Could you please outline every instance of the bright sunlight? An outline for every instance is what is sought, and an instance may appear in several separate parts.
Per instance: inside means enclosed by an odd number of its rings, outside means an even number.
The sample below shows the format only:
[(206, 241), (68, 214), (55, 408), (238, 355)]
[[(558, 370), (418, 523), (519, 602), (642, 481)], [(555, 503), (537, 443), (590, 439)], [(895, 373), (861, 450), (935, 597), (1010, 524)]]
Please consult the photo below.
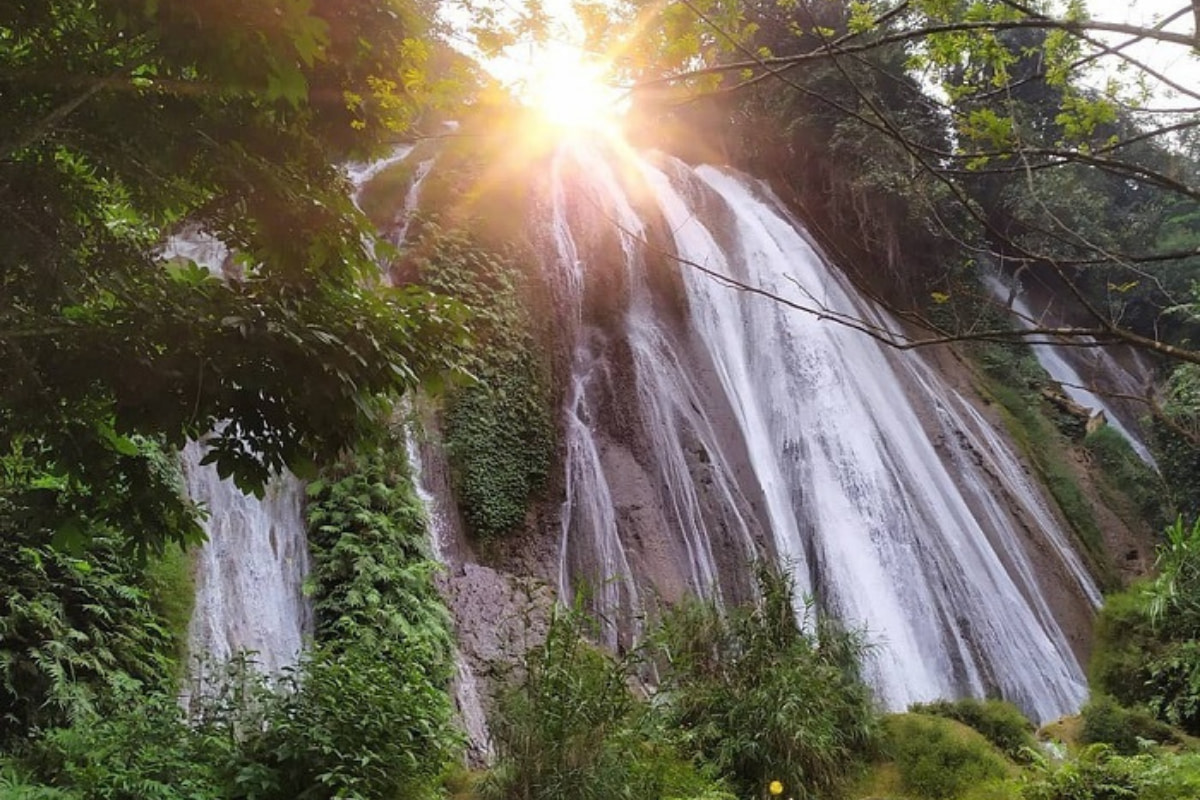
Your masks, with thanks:
[(566, 130), (608, 130), (616, 126), (626, 104), (626, 98), (623, 92), (605, 82), (605, 67), (600, 63), (588, 60), (580, 50), (565, 45), (550, 44), (539, 47), (530, 57), (522, 98), (552, 126)]

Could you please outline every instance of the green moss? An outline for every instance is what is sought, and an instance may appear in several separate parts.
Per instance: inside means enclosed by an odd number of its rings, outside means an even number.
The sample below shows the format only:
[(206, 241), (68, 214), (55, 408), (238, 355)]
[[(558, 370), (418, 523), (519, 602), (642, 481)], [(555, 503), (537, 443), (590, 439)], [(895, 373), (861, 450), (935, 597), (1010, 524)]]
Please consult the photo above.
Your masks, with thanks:
[(195, 596), (192, 554), (176, 544), (168, 544), (161, 554), (150, 556), (147, 560), (144, 571), (144, 580), (151, 608), (163, 621), (164, 627), (173, 644), (173, 652), (181, 671), (185, 664), (188, 629), (193, 611)]
[(888, 796), (897, 791), (901, 796), (921, 800), (983, 800), (987, 798), (1015, 798), (1019, 796), (1010, 782), (1019, 772), (982, 734), (957, 721), (918, 713), (891, 715), (885, 721), (887, 763), (895, 767), (875, 770), (875, 781), (888, 780)]
[(409, 266), (425, 283), (460, 300), (473, 314), (469, 323), (473, 341), (464, 358), (463, 368), (477, 380), (467, 385), (448, 388), (444, 404), (444, 436), (455, 492), (470, 532), (481, 538), (500, 536), (521, 525), (533, 498), (542, 490), (556, 451), (551, 382), (547, 360), (551, 348), (534, 335), (535, 326), (528, 309), (528, 287), (520, 265), (530, 262), (515, 248), (503, 253), (482, 245), (473, 235), (460, 230), (445, 230), (427, 218), (420, 222), (418, 235), (408, 254)]
[(1111, 427), (1103, 426), (1085, 437), (1084, 445), (1100, 477), (1099, 486), (1104, 501), (1130, 526), (1149, 525), (1154, 531), (1163, 528), (1171, 515), (1166, 503), (1167, 489), (1161, 477), (1140, 459), (1124, 437)]
[(1034, 469), (1040, 481), (1053, 498), (1081, 545), (1094, 575), (1106, 586), (1116, 587), (1117, 581), (1110, 555), (1106, 552), (1100, 527), (1090, 502), (1078, 483), (1067, 455), (1072, 440), (1083, 436), (1083, 430), (1079, 420), (1044, 401), (1042, 391), (1053, 386), (1028, 346), (1021, 344), (982, 342), (970, 347), (971, 356), (981, 368), (981, 390), (985, 397), (996, 404), (1006, 428), (1021, 453)]
[(1094, 571), (1106, 585), (1112, 586), (1116, 583), (1110, 556), (1105, 552), (1102, 534), (1091, 505), (1076, 480), (1069, 464), (1064, 456), (1068, 446), (1062, 435), (1045, 417), (1035, 396), (995, 380), (988, 380), (985, 385), (987, 392), (999, 407), (1006, 427), (1021, 451), (1034, 468), (1041, 482), (1054, 499), (1066, 520), (1083, 546)]
[(979, 732), (1011, 759), (1021, 762), (1028, 760), (1031, 751), (1036, 749), (1036, 741), (1033, 736), (1034, 726), (1015, 705), (1001, 700), (967, 698), (955, 701), (939, 701), (913, 705), (910, 710), (914, 712), (956, 720)]

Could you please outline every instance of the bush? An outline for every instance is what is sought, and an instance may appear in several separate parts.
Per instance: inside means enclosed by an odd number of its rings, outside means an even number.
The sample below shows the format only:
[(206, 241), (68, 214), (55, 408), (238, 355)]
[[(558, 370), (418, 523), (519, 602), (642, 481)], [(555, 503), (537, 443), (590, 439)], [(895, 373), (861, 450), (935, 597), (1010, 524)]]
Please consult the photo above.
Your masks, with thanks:
[(451, 619), (434, 585), (433, 576), (441, 567), (430, 557), (424, 508), (411, 483), (402, 432), (394, 431), (375, 449), (349, 457), (309, 485), (307, 515), (312, 565), (308, 588), (314, 603), (317, 639), (331, 649), (359, 640), (383, 653), (402, 648), (412, 656), (417, 652), (432, 684), (448, 683), (452, 672)]
[(903, 789), (915, 797), (932, 800), (958, 797), (968, 790), (986, 783), (1003, 779), (1008, 771), (1006, 764), (981, 735), (957, 723), (919, 714), (907, 714), (890, 717), (886, 724), (887, 735), (886, 748), (896, 763)]
[(1015, 761), (1022, 762), (1029, 760), (1030, 752), (1037, 749), (1037, 743), (1033, 736), (1034, 726), (1016, 706), (1004, 701), (968, 698), (955, 701), (939, 701), (914, 705), (910, 708), (912, 712), (952, 719), (965, 724), (981, 734), (1007, 756)]
[(734, 800), (721, 786), (694, 769), (676, 750), (673, 731), (663, 726), (653, 708), (630, 693), (628, 670), (585, 641), (585, 622), (577, 611), (554, 615), (545, 642), (530, 653), (523, 682), (502, 698), (500, 711), (492, 727), (498, 754), (497, 764), (480, 785), (481, 796), (489, 800), (605, 800), (628, 797), (640, 800)]
[(457, 755), (462, 743), (450, 720), (450, 708), (444, 684), (431, 682), (419, 652), (396, 648), (378, 650), (358, 640), (332, 649), (321, 646), (308, 656), (296, 680), (249, 709), (250, 717), (239, 725), (247, 734), (227, 777), (232, 786), (228, 797), (287, 800), (300, 797), (322, 800), (329, 798), (406, 798), (410, 800), (432, 797), (445, 765)]
[(1189, 800), (1200, 796), (1200, 756), (1166, 754), (1125, 757), (1114, 754), (1106, 745), (1093, 745), (1085, 750), (1075, 759), (1056, 766), (1044, 766), (1041, 773), (1025, 784), (1022, 795), (1024, 800)]
[(106, 697), (112, 684), (135, 679), (148, 687), (164, 686), (174, 673), (172, 635), (151, 605), (139, 567), (112, 532), (96, 532), (87, 551), (77, 556), (58, 550), (42, 540), (43, 532), (22, 530), (13, 518), (5, 518), (0, 503), (0, 586), (4, 586), (0, 619), (0, 747), (11, 745), (33, 729), (63, 726), (94, 711), (107, 709)]
[(1096, 645), (1091, 666), (1093, 685), (1129, 708), (1145, 708), (1160, 719), (1194, 735), (1200, 734), (1200, 627), (1200, 521), (1189, 529), (1179, 521), (1167, 528), (1165, 545), (1159, 548), (1159, 578), (1108, 598), (1096, 626)]
[(1120, 755), (1133, 755), (1141, 749), (1139, 740), (1148, 740), (1162, 743), (1175, 741), (1177, 737), (1171, 727), (1157, 720), (1146, 711), (1124, 708), (1111, 698), (1102, 695), (1093, 698), (1082, 710), (1081, 742), (1085, 744), (1106, 744)]
[(176, 696), (164, 693), (144, 694), (131, 685), (117, 690), (112, 713), (84, 715), (70, 727), (53, 730), (34, 746), (30, 762), (39, 778), (84, 800), (184, 800), (223, 797), (223, 769), (230, 763), (236, 744), (233, 734), (216, 726), (189, 727)]
[(861, 681), (858, 669), (864, 646), (860, 635), (844, 631), (829, 619), (809, 613), (804, 631), (796, 623), (791, 584), (785, 578), (765, 570), (759, 575), (763, 598), (759, 606), (730, 609), (725, 615), (711, 602), (687, 601), (668, 613), (649, 647), (661, 662), (661, 693), (668, 726), (682, 731), (691, 754), (714, 765), (742, 795), (758, 795), (770, 780), (782, 780), (789, 794), (799, 800), (836, 793), (876, 747), (879, 719), (869, 690)]

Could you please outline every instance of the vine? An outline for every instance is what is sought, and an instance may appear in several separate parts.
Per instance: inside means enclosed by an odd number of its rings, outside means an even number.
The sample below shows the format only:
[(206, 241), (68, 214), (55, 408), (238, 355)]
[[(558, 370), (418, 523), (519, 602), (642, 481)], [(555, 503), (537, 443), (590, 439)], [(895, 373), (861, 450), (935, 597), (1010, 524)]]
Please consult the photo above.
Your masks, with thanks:
[(520, 525), (533, 498), (544, 488), (555, 452), (551, 382), (525, 301), (516, 256), (481, 245), (475, 237), (461, 229), (447, 230), (425, 218), (409, 256), (409, 264), (433, 290), (454, 296), (472, 311), (472, 343), (464, 357), (464, 368), (476, 380), (447, 389), (444, 404), (445, 441), (455, 492), (469, 530), (480, 538), (502, 536)]

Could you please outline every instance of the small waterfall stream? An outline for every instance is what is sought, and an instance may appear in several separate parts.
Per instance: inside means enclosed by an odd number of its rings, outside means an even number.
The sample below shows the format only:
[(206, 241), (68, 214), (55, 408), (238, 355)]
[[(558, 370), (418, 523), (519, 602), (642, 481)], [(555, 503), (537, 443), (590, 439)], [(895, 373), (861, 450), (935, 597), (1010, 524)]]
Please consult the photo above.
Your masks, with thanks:
[[(426, 511), (427, 525), (432, 554), (448, 570), (458, 567), (458, 560), (450, 543), (454, 533), (449, 521), (454, 507), (454, 500), (437, 492), (427, 483), (419, 444), (414, 431), (414, 423), (410, 423), (406, 433), (406, 449), (414, 487)], [(468, 739), (471, 755), (486, 765), (494, 760), (494, 752), (486, 716), (476, 676), (464, 655), (457, 646), (454, 652), (456, 675), (452, 689), (459, 720)]]
[[(638, 159), (634, 166), (647, 199), (635, 213), (636, 195), (596, 151), (577, 146), (561, 151), (556, 171), (551, 239), (571, 293), (583, 298), (599, 255), (580, 246), (591, 227), (617, 226), (630, 288), (621, 333), (633, 359), (636, 407), (650, 473), (666, 497), (671, 520), (688, 556), (693, 591), (718, 595), (722, 584), (710, 508), (724, 508), (752, 558), (752, 525), (741, 498), (754, 496), (776, 559), (790, 565), (799, 593), (814, 593), (820, 605), (853, 626), (864, 626), (873, 643), (864, 671), (883, 702), (892, 709), (940, 697), (1000, 693), (1041, 721), (1076, 710), (1087, 693), (1082, 668), (1047, 598), (1047, 574), (1064, 573), (1083, 606), (1097, 603), (1100, 595), (1052, 514), (992, 427), (915, 354), (896, 354), (863, 334), (746, 292), (687, 266), (680, 267), (691, 334), (683, 337), (659, 321), (647, 284), (646, 214), (661, 213), (676, 257), (800, 303), (818, 299), (835, 313), (891, 324), (821, 259), (795, 220), (761, 187), (717, 168)], [(619, 554), (627, 547), (607, 496), (614, 472), (591, 454), (604, 448), (585, 398), (595, 377), (611, 369), (619, 349), (585, 324), (578, 334), (567, 423), (569, 459), (561, 561), (564, 587), (589, 568), (588, 581), (637, 587), (637, 563), (630, 572)], [(710, 365), (749, 463), (749, 479), (733, 468), (707, 409), (716, 401), (699, 393), (684, 362), (700, 358)], [(705, 485), (697, 485), (682, 443), (700, 441), (713, 468)], [(598, 597), (601, 612), (618, 618), (637, 594), (629, 591)], [(564, 213), (562, 198), (576, 197), (574, 217)], [(1004, 491), (1017, 512), (1004, 509), (996, 492)], [(571, 559), (590, 548), (597, 556)]]
[[(1093, 413), (1103, 413), (1106, 423), (1126, 439), (1139, 458), (1152, 468), (1157, 469), (1157, 464), (1145, 442), (1128, 426), (1122, 421), (1122, 415), (1101, 389), (1093, 391), (1092, 382), (1083, 377), (1077, 364), (1082, 353), (1094, 360), (1093, 373), (1124, 377), (1125, 384), (1133, 386), (1127, 391), (1134, 393), (1140, 391), (1137, 380), (1103, 348), (1067, 348), (1053, 341), (1052, 336), (1041, 339), (1030, 339), (1029, 344), (1039, 362), (1053, 380), (1057, 382), (1071, 400)], [(1037, 318), (1022, 294), (1014, 294), (1012, 301), (1012, 318), (1023, 328), (1031, 330), (1037, 327)], [(989, 277), (986, 282), (988, 288), (998, 300), (1007, 305), (1010, 289), (996, 277)], [(1094, 343), (1094, 339), (1084, 336), (1083, 343)]]
[(202, 662), (191, 678), (202, 691), (211, 676), (206, 667), (217, 668), (241, 651), (250, 651), (252, 663), (269, 676), (297, 663), (306, 639), (312, 635), (311, 606), (301, 591), (309, 566), (304, 514), (304, 486), (297, 478), (286, 474), (271, 481), (262, 500), (242, 493), (231, 480), (220, 480), (214, 465), (201, 465), (203, 446), (192, 441), (184, 450), (182, 460), (188, 495), (206, 508), (209, 517), (203, 523), (208, 539), (194, 557), (195, 606), (189, 627), (188, 646), (193, 658)]

